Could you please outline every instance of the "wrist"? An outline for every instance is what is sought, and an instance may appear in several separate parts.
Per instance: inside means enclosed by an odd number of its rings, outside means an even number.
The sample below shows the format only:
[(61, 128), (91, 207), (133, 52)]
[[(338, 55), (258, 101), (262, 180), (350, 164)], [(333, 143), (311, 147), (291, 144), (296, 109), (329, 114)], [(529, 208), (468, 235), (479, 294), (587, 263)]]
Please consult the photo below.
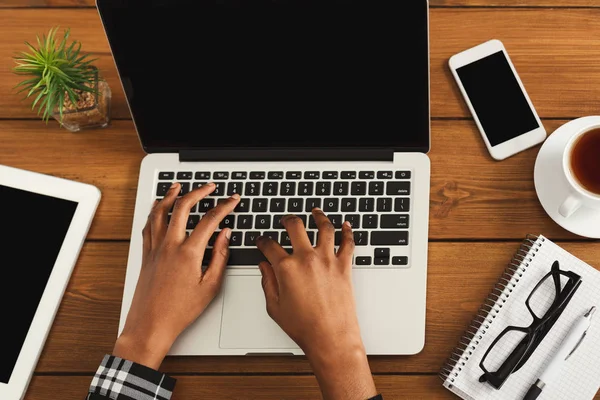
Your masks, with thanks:
[(118, 338), (113, 349), (113, 355), (148, 367), (157, 370), (160, 366), (164, 358), (170, 349), (173, 342), (165, 338), (154, 336), (146, 337), (143, 335), (137, 335), (123, 332)]

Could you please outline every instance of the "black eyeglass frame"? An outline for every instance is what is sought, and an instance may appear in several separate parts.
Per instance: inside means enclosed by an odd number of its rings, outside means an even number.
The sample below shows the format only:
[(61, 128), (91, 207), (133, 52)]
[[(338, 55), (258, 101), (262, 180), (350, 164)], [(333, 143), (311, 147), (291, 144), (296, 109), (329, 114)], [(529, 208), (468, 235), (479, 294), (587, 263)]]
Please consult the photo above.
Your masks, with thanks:
[[(525, 302), (527, 308), (533, 318), (532, 323), (527, 327), (508, 326), (500, 333), (490, 345), (481, 360), (479, 366), (485, 372), (478, 380), (487, 383), (499, 390), (511, 374), (517, 371), (525, 364), (565, 309), (582, 282), (581, 276), (571, 271), (560, 270), (559, 262), (555, 261), (550, 270), (537, 284), (532, 290)], [(524, 337), (508, 356), (499, 368), (493, 372), (487, 370), (484, 365), (486, 358), (497, 343), (510, 331), (516, 331), (526, 333)], [(556, 295), (554, 302), (542, 316), (538, 317), (530, 306), (530, 300), (542, 284), (551, 276), (555, 285)], [(561, 288), (561, 275), (566, 276), (568, 280), (565, 286)]]

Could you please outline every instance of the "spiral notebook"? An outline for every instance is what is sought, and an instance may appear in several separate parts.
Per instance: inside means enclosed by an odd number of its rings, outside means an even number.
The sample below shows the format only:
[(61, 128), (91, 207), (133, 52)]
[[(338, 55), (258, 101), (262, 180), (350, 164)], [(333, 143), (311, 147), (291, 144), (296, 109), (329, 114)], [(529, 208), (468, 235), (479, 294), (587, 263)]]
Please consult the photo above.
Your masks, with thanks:
[[(462, 338), (439, 372), (444, 386), (463, 399), (484, 400), (522, 399), (541, 373), (573, 322), (593, 306), (600, 308), (600, 272), (543, 236), (529, 236), (523, 242)], [(533, 319), (524, 303), (536, 285), (549, 272), (554, 261), (558, 261), (562, 270), (570, 270), (581, 276), (582, 283), (554, 325), (522, 368), (510, 375), (500, 389), (495, 389), (489, 383), (479, 381), (482, 371), (479, 364), (491, 343), (508, 326), (529, 326)], [(539, 400), (560, 399), (590, 400), (594, 398), (600, 387), (600, 312), (595, 314), (586, 337), (564, 366), (559, 378), (546, 386)], [(513, 347), (507, 342), (506, 347), (509, 354)], [(499, 346), (504, 345), (501, 339)], [(494, 345), (494, 352), (498, 351)]]

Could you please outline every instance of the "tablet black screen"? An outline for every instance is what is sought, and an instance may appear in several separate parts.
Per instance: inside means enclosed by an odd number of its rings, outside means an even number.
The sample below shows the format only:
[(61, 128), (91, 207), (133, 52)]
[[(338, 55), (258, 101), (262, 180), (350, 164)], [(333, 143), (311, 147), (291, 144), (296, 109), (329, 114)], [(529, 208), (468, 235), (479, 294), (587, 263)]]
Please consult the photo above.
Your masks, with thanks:
[(2, 330), (3, 344), (0, 354), (0, 383), (8, 383), (16, 363), (37, 308), (76, 210), (78, 203), (0, 185), (0, 228), (2, 232), (1, 248), (3, 253), (0, 262), (4, 274), (3, 283), (0, 287), (0, 305), (3, 319), (9, 328)]

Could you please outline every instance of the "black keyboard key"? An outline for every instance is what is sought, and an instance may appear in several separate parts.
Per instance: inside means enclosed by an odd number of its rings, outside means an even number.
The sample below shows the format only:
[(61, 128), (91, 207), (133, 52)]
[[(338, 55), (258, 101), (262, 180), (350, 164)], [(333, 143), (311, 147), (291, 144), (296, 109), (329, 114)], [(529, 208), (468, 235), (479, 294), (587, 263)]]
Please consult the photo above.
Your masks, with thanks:
[(229, 172), (214, 172), (213, 175), (213, 179), (218, 180), (225, 180), (229, 179)]
[(268, 207), (267, 208), (268, 200), (264, 198), (254, 198), (252, 204), (252, 211), (255, 212), (266, 212)]
[(250, 179), (253, 180), (260, 180), (265, 179), (266, 173), (261, 171), (262, 172), (250, 172)]
[(186, 226), (186, 229), (194, 229), (200, 220), (200, 216), (196, 214), (192, 215), (189, 215), (188, 218)]
[(354, 237), (355, 245), (360, 246), (368, 245), (368, 239), (369, 233), (366, 231), (353, 231)]
[(286, 173), (286, 179), (301, 179), (302, 177), (302, 173), (298, 171), (290, 171)]
[(330, 221), (336, 229), (340, 229), (342, 226), (343, 222), (343, 218), (341, 214), (329, 214), (328, 217)]
[[(257, 248), (251, 249), (241, 249), (238, 248), (234, 249), (230, 249), (229, 252), (228, 266), (258, 266), (259, 263), (263, 261), (267, 261), (263, 254)], [(203, 265), (208, 265), (212, 256), (212, 249), (207, 249), (204, 255)]]
[(298, 186), (298, 195), (301, 196), (309, 196), (313, 195), (314, 182), (300, 182)]
[(296, 215), (303, 223), (303, 224), (306, 228), (307, 224), (307, 216), (303, 214), (299, 214), (301, 215)]
[(171, 182), (159, 182), (157, 186), (156, 196), (165, 196), (172, 184)]
[(225, 194), (226, 182), (216, 182), (215, 185), (215, 189), (211, 194), (211, 196), (222, 196)]
[(291, 240), (287, 232), (288, 231), (285, 231), (281, 233), (281, 237), (280, 244), (282, 246), (291, 246)]
[(369, 183), (369, 195), (382, 195), (384, 190), (384, 182), (380, 181), (373, 181)]
[(173, 180), (175, 176), (174, 172), (159, 172), (158, 177), (159, 180)]
[(248, 178), (247, 177), (247, 173), (243, 171), (237, 171), (232, 173), (232, 179), (240, 180)]
[(390, 259), (389, 257), (385, 258), (374, 258), (374, 265), (389, 265)]
[(228, 184), (227, 191), (227, 195), (230, 196), (236, 193), (238, 194), (242, 194), (243, 192), (243, 182), (229, 182)]
[(217, 237), (219, 233), (219, 231), (215, 231), (217, 232), (213, 232), (208, 242), (208, 246), (214, 246)]
[(309, 240), (312, 245), (315, 245), (315, 232), (313, 231), (307, 231), (307, 235)]
[(268, 173), (268, 179), (278, 180), (283, 179), (284, 175), (285, 174), (281, 171), (274, 171)]
[(272, 198), (270, 201), (270, 207), (269, 211), (272, 212), (285, 212), (285, 199), (279, 198)]
[(354, 264), (357, 266), (362, 266), (371, 265), (371, 257), (367, 256), (357, 256)]
[(301, 212), (303, 211), (303, 207), (304, 201), (302, 198), (290, 198), (288, 201), (288, 207), (287, 211), (291, 213)]
[(411, 177), (411, 172), (409, 171), (396, 171), (395, 176), (396, 179), (410, 179)]
[(260, 182), (247, 182), (246, 184), (245, 191), (245, 195), (248, 196), (256, 196), (260, 195), (260, 190), (261, 186)]
[(193, 182), (192, 185), (192, 190), (195, 190), (201, 187), (203, 185), (207, 183), (205, 182)]
[(196, 172), (195, 175), (195, 179), (198, 180), (209, 180), (211, 176), (211, 173), (209, 172)]
[(326, 212), (338, 212), (339, 210), (339, 199), (337, 198), (327, 198), (324, 200), (323, 207), (323, 211)]
[(250, 199), (245, 198), (241, 198), (237, 206), (235, 207), (234, 212), (242, 213), (249, 212), (250, 206)]
[(341, 211), (346, 212), (355, 212), (357, 209), (357, 199), (355, 198), (343, 198), (342, 200), (341, 207)]
[(251, 229), (253, 226), (253, 215), (249, 214), (245, 214), (243, 215), (239, 215), (237, 219), (237, 228), (240, 229)]
[(311, 214), (308, 219), (308, 229), (317, 229), (317, 225), (315, 220), (312, 214)]
[(349, 186), (349, 182), (335, 182), (333, 188), (333, 195), (339, 196), (348, 195)]
[(266, 196), (276, 196), (278, 191), (278, 182), (265, 182), (263, 186), (263, 195)]
[(374, 179), (375, 175), (374, 171), (360, 171), (359, 174), (359, 179)]
[(258, 229), (264, 230), (265, 229), (270, 229), (271, 227), (271, 216), (269, 215), (257, 215), (255, 221), (255, 228)]
[(408, 257), (406, 256), (394, 256), (396, 257), (392, 257), (392, 264), (395, 265), (408, 265)]
[(283, 196), (294, 196), (295, 194), (296, 186), (296, 182), (282, 182), (281, 187), (280, 195)]
[(329, 196), (331, 193), (331, 182), (317, 182), (316, 187), (316, 195), (323, 196)]
[(356, 173), (355, 171), (342, 171), (341, 174), (341, 179), (356, 179), (357, 174)]
[(206, 198), (201, 200), (198, 204), (198, 212), (203, 213), (215, 207), (215, 200), (211, 198)]
[(344, 221), (348, 221), (351, 225), (352, 228), (355, 229), (360, 228), (360, 215), (358, 214), (346, 214), (344, 218)]
[(190, 212), (191, 213), (195, 213), (196, 211), (196, 209), (197, 205), (195, 204), (191, 207)]
[(386, 192), (387, 195), (410, 195), (410, 182), (388, 182)]
[(387, 214), (381, 216), (381, 228), (405, 229), (409, 229), (409, 216), (405, 214)]
[(321, 208), (321, 199), (319, 198), (310, 198), (306, 200), (306, 206), (305, 211), (308, 212), (313, 212), (311, 211), (315, 208)]
[(399, 245), (403, 246), (408, 245), (408, 231), (373, 231), (371, 234), (371, 245)]
[(323, 172), (323, 179), (338, 179), (338, 172), (336, 171), (327, 171)]
[(363, 215), (362, 224), (362, 228), (371, 228), (369, 229), (377, 228), (378, 224), (378, 215), (374, 214), (365, 214)]
[(273, 222), (273, 229), (284, 229), (283, 225), (281, 223), (281, 219), (285, 216), (281, 214), (276, 214), (278, 215), (274, 215)]
[(376, 204), (377, 202), (377, 211), (380, 212), (391, 212), (393, 207), (392, 200), (391, 198), (378, 198)]
[(268, 232), (264, 232), (262, 236), (269, 238), (277, 242), (279, 242), (279, 232), (275, 231), (266, 231)]
[(219, 226), (220, 229), (227, 228), (234, 228), (235, 222), (235, 216), (233, 215), (228, 215), (222, 220)]
[[(229, 246), (240, 246), (242, 245), (243, 237), (243, 233), (238, 231), (232, 231), (231, 236), (229, 242)], [(230, 251), (231, 253), (231, 248)]]
[(378, 172), (377, 173), (377, 179), (392, 179), (393, 177), (393, 172), (391, 171), (380, 171)]
[(256, 246), (256, 239), (261, 235), (260, 232), (256, 231), (249, 231), (245, 233), (245, 237), (244, 244), (246, 246)]
[(178, 172), (177, 175), (177, 180), (191, 180), (193, 175), (193, 173), (191, 172)]
[(372, 198), (360, 198), (359, 201), (359, 211), (362, 212), (370, 212), (374, 211), (374, 199)]
[(374, 251), (374, 257), (377, 258), (383, 258), (390, 257), (390, 249), (388, 248), (376, 248)]
[(318, 171), (307, 171), (305, 172), (304, 173), (304, 179), (319, 179), (320, 177), (320, 172)]
[(362, 181), (358, 181), (356, 182), (352, 182), (351, 185), (351, 195), (365, 195), (367, 186), (366, 187), (366, 182)]
[(188, 182), (183, 182), (181, 183), (180, 184), (180, 189), (179, 196), (182, 196), (190, 192), (190, 183)]
[(396, 198), (394, 202), (394, 211), (406, 212), (410, 211), (410, 199), (408, 198)]

